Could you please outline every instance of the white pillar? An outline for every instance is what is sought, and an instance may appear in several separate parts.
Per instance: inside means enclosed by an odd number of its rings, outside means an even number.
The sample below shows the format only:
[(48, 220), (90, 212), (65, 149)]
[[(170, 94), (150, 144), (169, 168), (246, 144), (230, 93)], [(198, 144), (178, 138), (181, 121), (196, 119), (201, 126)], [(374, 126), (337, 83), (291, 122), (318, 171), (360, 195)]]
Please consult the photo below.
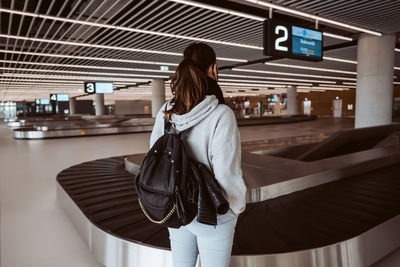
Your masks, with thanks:
[(298, 106), (297, 91), (297, 87), (295, 86), (288, 86), (287, 89), (287, 97), (286, 102), (287, 100), (286, 106), (287, 104), (287, 115), (297, 115), (298, 113)]
[(101, 115), (105, 115), (104, 95), (105, 94), (95, 94), (95, 114), (96, 116)]
[(388, 35), (383, 35), (379, 37), (364, 33), (358, 38), (357, 58), (358, 62), (357, 67), (356, 111), (355, 128), (367, 127), (381, 125), (390, 124), (392, 120), (393, 86), (395, 51), (394, 52), (396, 38), (394, 34)]
[(152, 117), (156, 117), (157, 114), (160, 109), (165, 102), (165, 83), (163, 79), (153, 79), (152, 82)]
[(76, 114), (76, 97), (70, 97), (69, 102), (69, 114), (71, 114), (69, 115)]

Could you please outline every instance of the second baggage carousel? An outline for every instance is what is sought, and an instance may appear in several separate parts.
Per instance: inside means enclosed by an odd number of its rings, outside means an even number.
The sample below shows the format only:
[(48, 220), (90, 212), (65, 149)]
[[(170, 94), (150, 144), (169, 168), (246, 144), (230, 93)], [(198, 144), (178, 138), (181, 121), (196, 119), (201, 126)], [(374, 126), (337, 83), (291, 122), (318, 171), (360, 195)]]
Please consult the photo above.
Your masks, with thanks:
[[(154, 123), (154, 117), (137, 116), (84, 116), (68, 120), (64, 117), (57, 119), (43, 121), (41, 120), (36, 121), (32, 120), (27, 124), (22, 127), (14, 129), (14, 139), (45, 139), (54, 138), (77, 137), (100, 135), (117, 134), (143, 132), (148, 132), (152, 130)], [(290, 123), (313, 120), (317, 118), (316, 116), (297, 115), (293, 116), (260, 117), (244, 118), (237, 118), (238, 126), (259, 125), (285, 123)]]

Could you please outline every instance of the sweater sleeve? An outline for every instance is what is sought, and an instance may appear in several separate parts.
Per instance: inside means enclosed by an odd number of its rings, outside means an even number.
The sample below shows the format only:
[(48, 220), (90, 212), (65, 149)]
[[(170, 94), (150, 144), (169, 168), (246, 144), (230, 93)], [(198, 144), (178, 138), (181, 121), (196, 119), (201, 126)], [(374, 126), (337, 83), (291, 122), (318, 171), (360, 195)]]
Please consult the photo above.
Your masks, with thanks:
[(154, 144), (164, 133), (164, 118), (163, 120), (164, 115), (163, 111), (165, 108), (165, 104), (164, 104), (159, 111), (156, 116), (155, 121), (151, 135), (150, 140), (150, 149)]
[(246, 203), (246, 187), (242, 177), (241, 162), (241, 152), (240, 133), (239, 133), (236, 120), (232, 110), (226, 109), (223, 114), (219, 119), (213, 136), (212, 138), (210, 152), (212, 168), (217, 180), (226, 193), (226, 197), (230, 205), (230, 207), (235, 214), (238, 214), (244, 211)]

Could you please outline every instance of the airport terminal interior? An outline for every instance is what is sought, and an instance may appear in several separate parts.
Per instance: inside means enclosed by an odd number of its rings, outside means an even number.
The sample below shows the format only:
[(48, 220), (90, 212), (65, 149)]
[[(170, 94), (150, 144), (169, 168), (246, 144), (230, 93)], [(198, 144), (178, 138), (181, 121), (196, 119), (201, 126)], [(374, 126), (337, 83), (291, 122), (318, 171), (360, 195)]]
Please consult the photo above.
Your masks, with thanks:
[[(215, 49), (218, 72), (217, 82), (222, 91), (225, 103), (234, 113), (240, 134), (243, 178), (247, 188), (246, 209), (238, 218), (234, 237), (230, 267), (400, 267), (400, 1), (392, 0), (353, 1), (341, 0), (16, 0), (0, 0), (0, 267), (173, 267), (167, 228), (148, 221), (140, 208), (133, 181), (150, 146), (150, 137), (156, 115), (164, 103), (172, 99), (171, 80), (182, 59), (184, 48), (193, 43), (204, 43)], [(215, 267), (202, 265), (199, 259), (195, 267)]]

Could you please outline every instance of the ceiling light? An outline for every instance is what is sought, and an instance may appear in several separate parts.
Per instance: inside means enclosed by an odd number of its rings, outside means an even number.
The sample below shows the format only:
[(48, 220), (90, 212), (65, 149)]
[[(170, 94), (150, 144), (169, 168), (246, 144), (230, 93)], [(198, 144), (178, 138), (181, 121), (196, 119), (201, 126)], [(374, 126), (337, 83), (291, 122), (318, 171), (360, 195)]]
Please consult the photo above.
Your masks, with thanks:
[[(177, 56), (182, 56), (182, 54), (180, 53), (153, 50), (139, 49), (134, 48), (122, 47), (111, 46), (91, 44), (76, 42), (62, 41), (54, 40), (29, 37), (18, 36), (5, 34), (0, 34), (0, 37), (6, 38), (10, 38), (19, 40), (23, 40), (41, 42), (46, 42), (50, 43), (63, 44), (75, 46), (79, 46), (88, 47), (108, 49), (115, 50), (127, 51), (136, 52), (146, 53), (159, 54)], [(247, 60), (221, 57), (217, 57), (218, 60), (228, 61), (243, 62), (247, 62)], [(11, 54), (14, 51), (10, 51)]]
[[(337, 58), (323, 56), (323, 59), (326, 60), (341, 62), (346, 63), (354, 64), (358, 64), (358, 62), (353, 60), (349, 60)], [(400, 67), (394, 67), (395, 70), (400, 70)]]
[(349, 37), (344, 36), (330, 33), (326, 32), (323, 32), (323, 35), (326, 36), (333, 38), (339, 39), (341, 40), (352, 41), (353, 39)]
[(339, 73), (355, 75), (357, 74), (356, 72), (346, 71), (331, 69), (323, 68), (319, 68), (304, 66), (294, 65), (277, 63), (267, 62), (263, 63), (266, 65), (267, 65), (283, 67), (299, 69), (312, 70), (318, 71), (329, 72)]
[(217, 60), (226, 61), (241, 62), (248, 62), (248, 60), (240, 59), (231, 58), (221, 57), (216, 57)]
[[(65, 58), (79, 59), (88, 60), (104, 61), (111, 62), (118, 62), (131, 63), (142, 64), (157, 65), (161, 65), (178, 66), (178, 64), (177, 63), (165, 62), (143, 61), (137, 60), (131, 60), (115, 58), (110, 58), (90, 57), (86, 56), (68, 55), (61, 54), (43, 53), (32, 52), (16, 51), (10, 50), (0, 49), (0, 52), (14, 54), (31, 55), (48, 57)], [(234, 60), (229, 60), (232, 61)]]
[[(10, 73), (4, 72), (6, 73), (3, 73), (2, 77), (20, 77), (25, 78), (23, 77), (42, 79), (61, 79), (76, 80), (85, 81), (89, 80), (100, 81), (110, 81), (131, 82), (146, 82), (150, 79), (132, 78), (108, 77), (104, 76), (93, 76), (87, 75), (79, 76), (67, 75), (45, 74), (36, 74), (14, 73)], [(139, 75), (140, 78), (143, 75)]]
[(192, 1), (180, 0), (169, 0), (169, 1), (183, 4), (197, 7), (214, 11), (221, 13), (223, 13), (237, 16), (251, 19), (259, 21), (264, 21), (265, 19), (266, 18), (262, 17), (251, 15), (244, 13), (227, 9), (201, 3)]
[(103, 70), (111, 70), (130, 71), (153, 72), (170, 73), (174, 73), (174, 71), (163, 71), (159, 69), (150, 69), (132, 68), (112, 67), (97, 66), (89, 65), (83, 65), (63, 64), (50, 63), (32, 62), (17, 61), (5, 60), (0, 60), (0, 62), (14, 64), (38, 65), (45, 66), (57, 66), (61, 67), (78, 68), (100, 69)]
[(228, 86), (230, 85), (235, 86), (252, 87), (286, 87), (286, 85), (270, 84), (256, 84), (242, 83), (238, 83), (222, 82), (217, 83), (222, 86), (223, 85)]
[[(67, 73), (71, 73), (83, 75), (99, 75), (116, 76), (137, 77), (156, 78), (169, 79), (169, 76), (151, 75), (139, 74), (135, 74), (115, 73), (104, 73), (94, 72), (74, 71), (53, 70), (45, 69), (33, 69), (17, 68), (1, 67), (0, 65), (0, 69), (15, 71), (15, 70), (19, 71), (34, 72), (39, 72), (60, 73), (62, 74)], [(10, 73), (8, 74), (12, 74), (14, 73)]]
[[(210, 10), (221, 13), (233, 15), (250, 19), (258, 21), (262, 21), (266, 20), (266, 18), (252, 15), (240, 12), (214, 6), (197, 2), (184, 0), (168, 0), (170, 1), (201, 8)], [(323, 33), (324, 35), (329, 37), (338, 39), (343, 40), (350, 41), (354, 40), (352, 38), (340, 35), (324, 32)]]
[(99, 48), (117, 50), (135, 52), (139, 52), (157, 54), (169, 55), (178, 56), (182, 56), (181, 53), (170, 52), (164, 51), (149, 50), (145, 49), (139, 49), (127, 47), (120, 47), (103, 45), (91, 44), (83, 43), (79, 42), (63, 41), (47, 39), (31, 37), (27, 37), (19, 36), (4, 34), (0, 34), (0, 37), (31, 41), (52, 43), (76, 46)]
[(336, 58), (331, 57), (323, 56), (323, 60), (335, 61), (340, 62), (353, 64), (357, 64), (357, 61), (352, 60), (348, 60), (344, 59)]
[(239, 79), (223, 79), (219, 78), (218, 81), (219, 82), (246, 82), (250, 85), (253, 83), (260, 83), (265, 84), (263, 83), (271, 84), (271, 83), (289, 85), (306, 85), (310, 86), (313, 84), (309, 83), (304, 83), (290, 82), (286, 82), (268, 81), (251, 80)]
[(307, 82), (326, 83), (336, 84), (336, 82), (334, 81), (313, 80), (303, 79), (294, 78), (276, 77), (257, 76), (249, 75), (230, 74), (221, 73), (217, 75), (221, 77), (229, 77), (248, 78), (258, 79), (273, 80), (281, 80), (292, 81)]
[(327, 87), (331, 87), (344, 88), (350, 88), (348, 87), (352, 88), (356, 88), (356, 86), (354, 85), (336, 85), (328, 84), (324, 84), (319, 86)]
[(379, 36), (383, 35), (379, 32), (373, 31), (363, 28), (336, 21), (322, 17), (306, 13), (306, 12), (299, 11), (288, 8), (282, 6), (267, 2), (256, 0), (245, 0), (245, 1), (254, 3), (259, 5), (278, 10), (291, 14), (307, 18), (314, 20), (318, 20), (320, 22), (324, 22), (330, 24), (336, 25), (341, 27), (346, 28), (353, 30)]
[(322, 87), (316, 86), (310, 87), (302, 86), (297, 88), (302, 89), (311, 89), (326, 90), (342, 91), (346, 90), (346, 88), (338, 88)]
[(356, 78), (352, 78), (333, 76), (326, 76), (320, 75), (306, 74), (292, 73), (282, 72), (270, 71), (266, 71), (250, 69), (245, 69), (233, 68), (232, 71), (248, 72), (257, 73), (275, 74), (278, 75), (296, 76), (303, 77), (310, 77), (327, 79), (342, 80), (356, 80)]
[(173, 34), (161, 32), (145, 30), (134, 28), (104, 24), (79, 20), (62, 18), (54, 16), (40, 14), (36, 14), (28, 12), (0, 8), (0, 12), (4, 12), (12, 14), (16, 14), (20, 15), (40, 18), (77, 24), (96, 27), (132, 32), (160, 36), (188, 40), (203, 42), (225, 45), (239, 47), (261, 50), (263, 50), (263, 47), (251, 45), (237, 43), (210, 39), (194, 37), (176, 34)]

